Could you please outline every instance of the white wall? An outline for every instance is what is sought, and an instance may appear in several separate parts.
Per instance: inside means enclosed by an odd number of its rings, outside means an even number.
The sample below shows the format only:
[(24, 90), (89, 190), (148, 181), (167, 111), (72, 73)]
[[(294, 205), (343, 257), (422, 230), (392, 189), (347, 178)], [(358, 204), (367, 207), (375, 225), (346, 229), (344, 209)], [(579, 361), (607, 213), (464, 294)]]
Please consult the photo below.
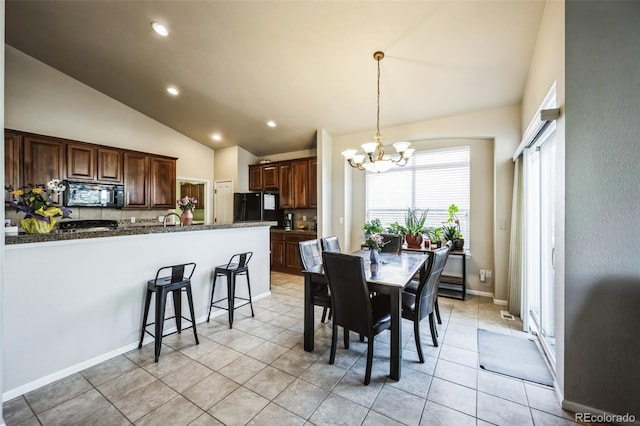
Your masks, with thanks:
[[(513, 166), (511, 158), (520, 140), (520, 107), (511, 106), (450, 117), (382, 129), (383, 139), (390, 142), (399, 140), (418, 141), (426, 140), (471, 139), (493, 140), (493, 179), (495, 183), (493, 197), (492, 216), (481, 221), (490, 220), (491, 224), (486, 230), (490, 233), (488, 237), (479, 239), (473, 237), (474, 241), (486, 240), (493, 241), (494, 291), (496, 299), (507, 300), (507, 283), (509, 240), (509, 230), (513, 174)], [(332, 227), (333, 233), (338, 235), (343, 245), (353, 250), (359, 247), (365, 213), (364, 189), (365, 185), (364, 173), (351, 168), (347, 165), (341, 153), (345, 149), (359, 147), (361, 143), (371, 139), (372, 131), (333, 137), (333, 151), (332, 188), (333, 192)], [(507, 224), (506, 229), (499, 229), (498, 225), (502, 220)], [(338, 222), (342, 216), (344, 223)]]
[(238, 146), (237, 153), (237, 192), (249, 192), (249, 179), (248, 166), (257, 163), (257, 157), (248, 151)]
[(302, 150), (282, 153), (259, 157), (258, 160), (268, 159), (273, 162), (278, 161), (282, 161), (301, 158), (312, 157), (317, 155), (317, 149), (305, 149), (307, 150)]
[[(5, 246), (6, 265), (2, 314), (6, 320), (1, 334), (4, 351), (5, 400), (22, 394), (126, 351), (136, 348), (140, 334), (147, 280), (154, 278), (157, 269), (163, 266), (189, 262), (197, 263), (192, 282), (195, 316), (201, 321), (206, 320), (210, 297), (213, 267), (227, 262), (233, 253), (254, 251), (250, 266), (253, 299), (269, 294), (269, 227), (262, 226), (127, 236)], [(244, 279), (239, 278), (236, 294), (247, 297)], [(226, 296), (226, 285), (216, 287), (216, 299)], [(39, 259), (39, 268), (34, 271), (32, 259)], [(167, 330), (174, 326), (170, 321), (166, 323)]]
[(6, 44), (5, 93), (5, 127), (18, 130), (158, 154), (177, 157), (176, 171), (178, 176), (186, 176), (213, 181), (214, 150), (203, 145), (48, 66)]
[(564, 353), (565, 349), (564, 340), (565, 333), (564, 326), (564, 314), (565, 292), (564, 284), (565, 256), (565, 95), (565, 2), (547, 1), (543, 14), (539, 31), (523, 95), (522, 117), (521, 119), (523, 132), (533, 119), (540, 119), (534, 116), (551, 86), (556, 83), (556, 98), (557, 104), (561, 109), (561, 116), (556, 122), (556, 153), (555, 242), (555, 275), (556, 363), (557, 385), (562, 395), (564, 386)]
[[(5, 55), (4, 43), (5, 25), (5, 3), (0, 4), (0, 128), (4, 128), (4, 77), (5, 73), (4, 69)], [(0, 232), (0, 306), (2, 306), (3, 300), (3, 294), (5, 278), (5, 265), (4, 247), (5, 233), (3, 224)], [(3, 359), (4, 347), (2, 340), (3, 316), (0, 314), (0, 366), (4, 365)], [(4, 377), (3, 368), (0, 368), (0, 396), (4, 388)], [(0, 209), (0, 225), (4, 223), (4, 209)], [(3, 409), (0, 405), (0, 425), (4, 425), (3, 414)], [(0, 175), (4, 176), (4, 161), (0, 166)], [(0, 149), (0, 156), (4, 159), (4, 143)]]
[[(640, 134), (640, 50), (636, 47), (640, 36), (640, 8), (637, 1), (568, 1), (566, 6), (566, 171), (565, 268), (564, 272), (565, 302), (564, 322), (565, 332), (564, 396), (566, 405), (576, 404), (619, 414), (630, 413), (640, 420), (640, 336), (638, 330), (640, 322), (640, 227), (637, 222), (640, 211), (640, 146), (637, 139)], [(593, 240), (604, 235), (607, 243), (594, 247)]]
[(332, 137), (323, 129), (319, 129), (316, 134), (317, 136), (317, 152), (318, 160), (317, 183), (318, 204), (317, 208), (318, 226), (318, 238), (320, 238), (333, 235), (331, 224), (332, 198), (331, 174), (332, 166)]

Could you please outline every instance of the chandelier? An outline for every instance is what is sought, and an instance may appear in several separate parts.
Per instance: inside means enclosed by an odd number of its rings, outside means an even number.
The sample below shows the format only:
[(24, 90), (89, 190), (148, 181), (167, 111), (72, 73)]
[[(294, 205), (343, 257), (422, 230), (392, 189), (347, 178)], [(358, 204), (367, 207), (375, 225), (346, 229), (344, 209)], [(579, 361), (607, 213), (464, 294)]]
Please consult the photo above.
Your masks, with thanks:
[(385, 149), (380, 132), (380, 62), (384, 57), (384, 53), (380, 51), (376, 51), (373, 56), (377, 63), (377, 119), (375, 141), (366, 143), (361, 146), (366, 154), (357, 154), (357, 149), (351, 149), (345, 150), (342, 154), (350, 166), (359, 170), (365, 170), (378, 173), (386, 171), (395, 165), (400, 166), (406, 165), (414, 150), (409, 148), (411, 142), (396, 142), (393, 145), (397, 153), (396, 155), (385, 155)]

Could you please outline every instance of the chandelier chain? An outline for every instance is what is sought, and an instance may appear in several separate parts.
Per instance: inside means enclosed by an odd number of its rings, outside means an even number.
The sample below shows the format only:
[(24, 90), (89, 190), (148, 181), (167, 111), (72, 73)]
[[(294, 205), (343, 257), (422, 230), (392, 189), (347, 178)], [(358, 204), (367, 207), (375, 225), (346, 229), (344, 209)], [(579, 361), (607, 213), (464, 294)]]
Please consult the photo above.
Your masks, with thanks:
[(377, 131), (376, 136), (380, 137), (380, 128), (379, 124), (380, 118), (380, 59), (377, 59)]

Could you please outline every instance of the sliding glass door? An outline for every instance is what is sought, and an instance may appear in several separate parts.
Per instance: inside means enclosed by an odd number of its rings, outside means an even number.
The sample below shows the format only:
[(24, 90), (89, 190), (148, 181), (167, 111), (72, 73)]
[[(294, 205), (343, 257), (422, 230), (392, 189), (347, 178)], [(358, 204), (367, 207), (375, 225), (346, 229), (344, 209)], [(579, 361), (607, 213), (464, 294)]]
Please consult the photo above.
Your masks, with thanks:
[(525, 312), (529, 317), (529, 327), (539, 338), (542, 346), (552, 364), (555, 364), (555, 304), (554, 293), (555, 273), (554, 269), (555, 239), (555, 194), (556, 140), (555, 123), (545, 129), (544, 133), (537, 138), (535, 143), (524, 151), (525, 171), (524, 177), (525, 197), (525, 275), (527, 308)]

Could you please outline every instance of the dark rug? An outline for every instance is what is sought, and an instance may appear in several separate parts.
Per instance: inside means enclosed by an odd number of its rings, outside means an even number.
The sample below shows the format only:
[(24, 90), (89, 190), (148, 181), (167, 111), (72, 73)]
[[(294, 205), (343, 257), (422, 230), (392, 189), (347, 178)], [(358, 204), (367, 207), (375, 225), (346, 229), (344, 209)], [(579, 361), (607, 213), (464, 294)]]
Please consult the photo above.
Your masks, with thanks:
[(478, 329), (478, 347), (480, 368), (524, 380), (551, 386), (553, 385), (553, 378), (542, 355), (534, 341), (527, 339), (512, 336)]

